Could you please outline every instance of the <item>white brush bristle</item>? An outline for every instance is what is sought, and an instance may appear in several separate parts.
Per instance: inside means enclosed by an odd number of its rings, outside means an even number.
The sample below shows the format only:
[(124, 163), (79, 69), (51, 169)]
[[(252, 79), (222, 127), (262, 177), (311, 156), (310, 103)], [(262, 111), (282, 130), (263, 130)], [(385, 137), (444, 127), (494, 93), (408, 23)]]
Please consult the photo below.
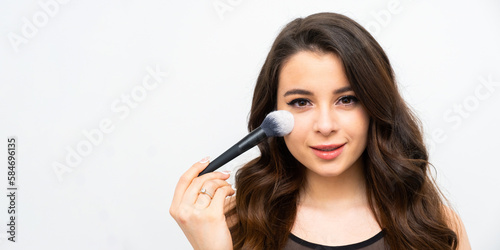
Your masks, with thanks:
[(289, 134), (293, 130), (294, 124), (294, 119), (293, 115), (289, 112), (284, 110), (277, 110), (279, 111), (274, 111), (268, 114), (265, 118), (260, 127), (262, 128), (268, 137), (281, 137)]

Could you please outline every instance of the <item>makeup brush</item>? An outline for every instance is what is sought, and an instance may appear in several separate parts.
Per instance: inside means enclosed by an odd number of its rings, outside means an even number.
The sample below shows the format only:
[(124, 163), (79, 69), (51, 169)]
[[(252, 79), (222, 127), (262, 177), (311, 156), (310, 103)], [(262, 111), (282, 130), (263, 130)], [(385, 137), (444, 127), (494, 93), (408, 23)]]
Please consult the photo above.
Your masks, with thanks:
[(259, 127), (251, 132), (241, 140), (218, 157), (209, 163), (209, 164), (198, 176), (214, 171), (231, 160), (255, 146), (264, 140), (268, 137), (281, 137), (289, 134), (292, 130), (294, 126), (294, 116), (289, 112), (284, 110), (272, 111), (267, 115)]

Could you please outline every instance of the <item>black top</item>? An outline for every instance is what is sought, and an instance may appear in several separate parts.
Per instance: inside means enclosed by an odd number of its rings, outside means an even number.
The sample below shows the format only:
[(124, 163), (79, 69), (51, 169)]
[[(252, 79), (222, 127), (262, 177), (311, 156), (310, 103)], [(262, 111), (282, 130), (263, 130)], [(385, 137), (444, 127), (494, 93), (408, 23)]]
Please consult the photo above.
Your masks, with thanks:
[(384, 242), (384, 230), (374, 236), (364, 241), (357, 243), (348, 245), (340, 246), (329, 246), (321, 245), (303, 240), (292, 234), (291, 233), (284, 249), (287, 250), (312, 250), (310, 249), (319, 250), (382, 250), (386, 249)]

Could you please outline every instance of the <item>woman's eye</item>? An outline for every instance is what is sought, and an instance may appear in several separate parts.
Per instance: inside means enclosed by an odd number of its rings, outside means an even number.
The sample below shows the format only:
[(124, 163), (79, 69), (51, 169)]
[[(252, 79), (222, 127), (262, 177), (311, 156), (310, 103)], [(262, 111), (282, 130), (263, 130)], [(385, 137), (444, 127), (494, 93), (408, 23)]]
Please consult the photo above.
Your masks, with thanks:
[(359, 100), (354, 96), (344, 96), (342, 97), (338, 100), (338, 102), (339, 104), (344, 105), (350, 105), (354, 104)]
[(306, 99), (298, 98), (299, 99), (295, 99), (288, 103), (287, 104), (291, 106), (302, 107), (304, 107), (310, 104), (310, 101)]

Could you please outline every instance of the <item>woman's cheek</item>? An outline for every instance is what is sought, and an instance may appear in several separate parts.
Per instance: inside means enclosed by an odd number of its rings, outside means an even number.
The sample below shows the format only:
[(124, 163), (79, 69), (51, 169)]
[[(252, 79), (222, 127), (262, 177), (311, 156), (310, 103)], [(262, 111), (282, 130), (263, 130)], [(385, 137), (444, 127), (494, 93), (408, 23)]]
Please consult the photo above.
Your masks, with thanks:
[(308, 130), (307, 119), (303, 119), (303, 117), (299, 115), (294, 115), (294, 127), (292, 131), (288, 136), (288, 139), (291, 143), (292, 141), (296, 143), (301, 141), (304, 140)]

